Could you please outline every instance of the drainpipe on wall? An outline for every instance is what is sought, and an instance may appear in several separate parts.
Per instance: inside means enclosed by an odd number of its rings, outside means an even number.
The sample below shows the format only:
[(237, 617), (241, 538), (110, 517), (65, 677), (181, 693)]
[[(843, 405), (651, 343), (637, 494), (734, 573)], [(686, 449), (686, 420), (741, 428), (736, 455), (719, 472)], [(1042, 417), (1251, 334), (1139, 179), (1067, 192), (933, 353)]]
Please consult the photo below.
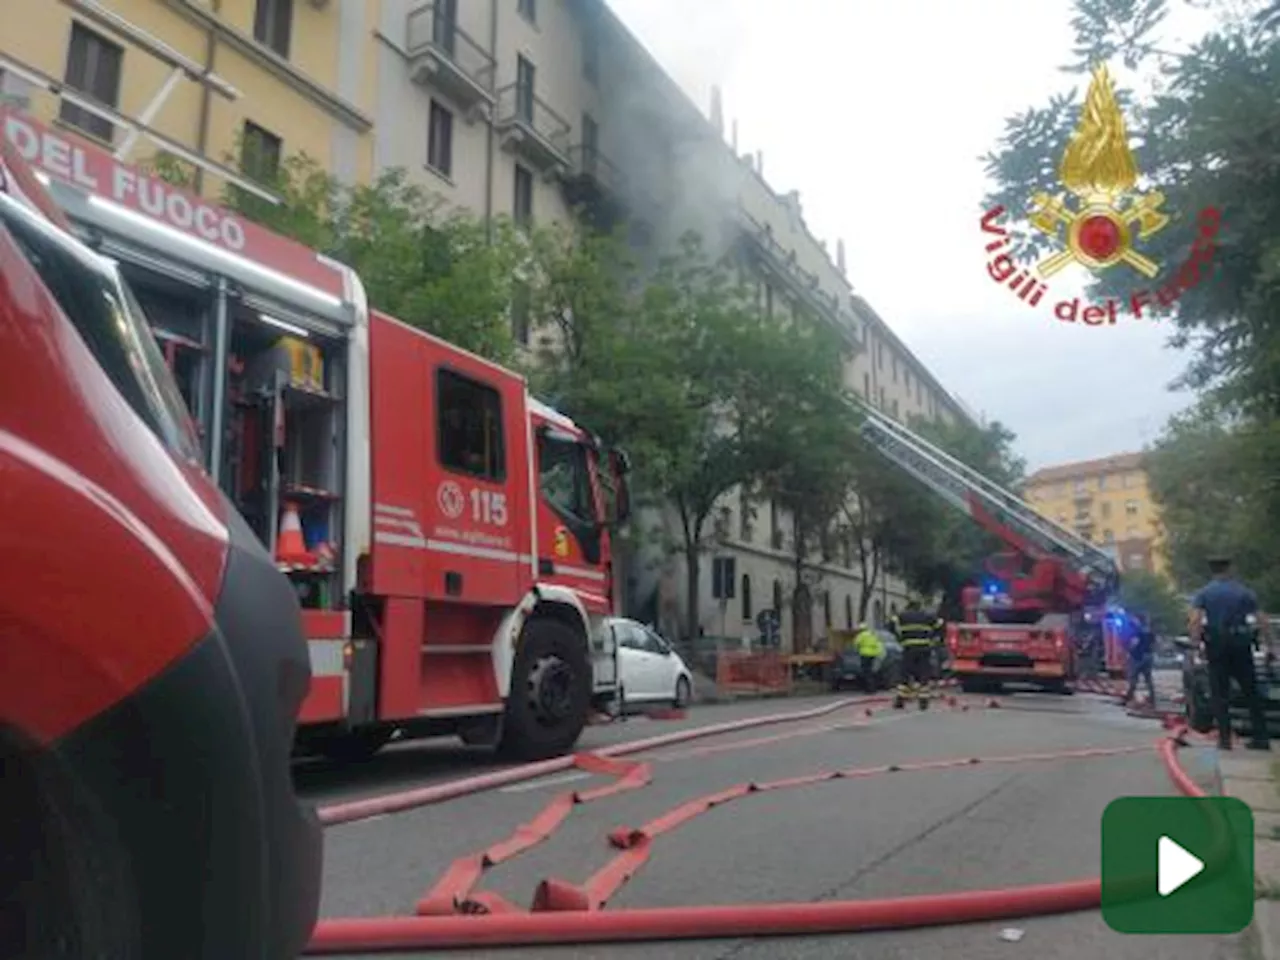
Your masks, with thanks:
[[(206, 156), (211, 115), (212, 92), (208, 83), (202, 83), (196, 135), (196, 154), (202, 157)], [(216, 60), (217, 42), (216, 32), (211, 26), (207, 30), (203, 64), (206, 75), (213, 72)], [(195, 175), (195, 190), (197, 194), (203, 194), (204, 180), (204, 170), (197, 167)], [(212, 0), (212, 11), (215, 17), (220, 15), (222, 0)]]
[[(491, 113), (486, 122), (485, 197), (484, 215), (485, 221), (486, 241), (493, 242), (493, 186), (495, 159), (494, 152), (494, 117)], [(498, 67), (497, 56), (499, 0), (490, 0), (490, 22), (489, 51), (493, 61), (492, 85), (496, 93), (498, 83)]]

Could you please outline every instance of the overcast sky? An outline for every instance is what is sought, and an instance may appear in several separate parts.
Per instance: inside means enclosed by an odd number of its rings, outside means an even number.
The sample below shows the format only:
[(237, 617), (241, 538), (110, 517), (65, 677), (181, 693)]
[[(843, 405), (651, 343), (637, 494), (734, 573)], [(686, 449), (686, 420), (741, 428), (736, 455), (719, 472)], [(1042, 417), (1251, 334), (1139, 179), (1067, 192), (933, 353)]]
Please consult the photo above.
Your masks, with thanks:
[[(1046, 312), (1029, 310), (989, 278), (978, 223), (986, 183), (979, 157), (994, 146), (1006, 118), (1069, 88), (1076, 79), (1056, 69), (1071, 56), (1070, 0), (787, 0), (609, 0), (609, 4), (706, 113), (713, 84), (723, 89), (726, 126), (736, 117), (740, 152), (763, 150), (765, 177), (777, 192), (799, 189), (807, 223), (820, 240), (845, 240), (850, 281), (945, 386), (990, 419), (1001, 420), (1018, 434), (1018, 450), (1031, 468), (1139, 449), (1156, 438), (1168, 416), (1190, 401), (1166, 388), (1185, 366), (1185, 357), (1165, 346), (1169, 328), (1133, 321), (1099, 329), (1061, 323)], [(1184, 15), (1170, 22), (1174, 38), (1199, 25)], [(1053, 283), (1054, 296), (1079, 282), (1059, 279)]]

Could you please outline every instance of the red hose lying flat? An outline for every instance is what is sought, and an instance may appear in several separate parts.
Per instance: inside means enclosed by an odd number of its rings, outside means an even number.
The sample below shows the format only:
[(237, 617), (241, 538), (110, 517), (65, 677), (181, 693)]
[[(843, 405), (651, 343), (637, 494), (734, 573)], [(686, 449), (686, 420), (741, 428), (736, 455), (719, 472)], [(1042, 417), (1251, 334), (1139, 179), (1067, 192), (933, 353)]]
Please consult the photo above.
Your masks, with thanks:
[[(306, 952), (316, 954), (651, 940), (806, 935), (943, 925), (1095, 909), (1100, 903), (1100, 880), (1094, 879), (1024, 887), (878, 900), (813, 903), (756, 904), (610, 911), (591, 910), (590, 892), (554, 881), (542, 884), (538, 897), (560, 899), (560, 910), (544, 900), (540, 912), (522, 913), (491, 894), (475, 894), (475, 905), (485, 916), (434, 916), (332, 919), (319, 922)], [(639, 831), (615, 831), (610, 840), (625, 851), (629, 840), (647, 848), (651, 835), (672, 829), (713, 804), (727, 802), (760, 787), (746, 784), (685, 804)], [(761, 785), (774, 790), (837, 776), (864, 776), (907, 769), (932, 769), (978, 762), (1020, 762), (1061, 757), (1065, 754), (1032, 754), (986, 760), (934, 761), (797, 777)], [(1178, 762), (1176, 751), (1184, 731), (1178, 730), (1157, 746), (1170, 777), (1181, 792), (1193, 796), (1205, 796)], [(1106, 755), (1127, 752), (1133, 748), (1070, 751), (1066, 756)], [(643, 746), (628, 743), (621, 748), (633, 753), (653, 746), (652, 739)], [(609, 793), (623, 788), (615, 783), (599, 789)], [(627, 776), (640, 779), (634, 768)]]
[[(318, 809), (317, 815), (324, 826), (346, 823), (442, 802), (489, 789), (527, 781), (571, 768), (576, 763), (572, 755), (419, 788), (330, 805)], [(843, 700), (814, 709), (784, 714), (774, 714), (689, 729), (614, 745), (593, 752), (606, 757), (624, 756), (663, 746), (764, 726), (815, 718), (846, 708), (888, 701), (886, 696)]]
[[(416, 913), (426, 916), (450, 915), (459, 912), (492, 912), (496, 902), (470, 896), (485, 870), (513, 858), (550, 837), (567, 817), (575, 806), (647, 785), (650, 781), (651, 769), (648, 764), (623, 761), (591, 754), (581, 754), (573, 757), (575, 766), (589, 773), (611, 775), (619, 778), (612, 783), (588, 790), (567, 792), (556, 797), (530, 822), (517, 828), (513, 835), (478, 854), (456, 860), (436, 884), (417, 902)], [(498, 909), (515, 909), (504, 903)]]
[(877, 900), (806, 903), (773, 903), (589, 912), (514, 914), (497, 913), (482, 917), (397, 917), (321, 921), (307, 952), (316, 954), (435, 949), (677, 939), (807, 935), (930, 926), (1078, 911), (1096, 908), (1100, 902), (1100, 880), (1090, 879), (1046, 885)]
[(601, 910), (613, 895), (648, 861), (654, 840), (714, 808), (753, 794), (812, 785), (838, 779), (859, 779), (890, 773), (936, 770), (983, 764), (999, 764), (1089, 758), (1127, 754), (1151, 749), (1144, 747), (1094, 748), (1043, 754), (1008, 755), (989, 758), (961, 758), (822, 772), (778, 780), (741, 784), (687, 801), (638, 828), (620, 827), (609, 833), (610, 844), (621, 851), (580, 886), (554, 878), (545, 879), (537, 889), (532, 907), (533, 911)]

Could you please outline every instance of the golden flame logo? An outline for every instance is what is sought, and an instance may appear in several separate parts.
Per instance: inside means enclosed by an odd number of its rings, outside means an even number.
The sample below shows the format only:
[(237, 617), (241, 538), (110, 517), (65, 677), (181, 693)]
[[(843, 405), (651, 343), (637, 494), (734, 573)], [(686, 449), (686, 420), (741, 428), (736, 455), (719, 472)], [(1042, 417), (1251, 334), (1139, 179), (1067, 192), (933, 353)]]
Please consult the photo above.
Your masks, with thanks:
[(1133, 191), (1139, 177), (1136, 163), (1128, 145), (1126, 127), (1105, 64), (1095, 67), (1079, 122), (1058, 168), (1062, 183), (1080, 202), (1074, 207), (1062, 193), (1055, 197), (1041, 191), (1031, 199), (1037, 210), (1028, 218), (1038, 230), (1064, 243), (1066, 248), (1043, 259), (1036, 267), (1041, 278), (1051, 277), (1073, 261), (1096, 272), (1123, 262), (1150, 280), (1159, 273), (1159, 265), (1133, 248), (1134, 237), (1144, 241), (1165, 227), (1171, 218), (1159, 210), (1166, 198), (1159, 190), (1135, 194), (1127, 206), (1124, 201)]

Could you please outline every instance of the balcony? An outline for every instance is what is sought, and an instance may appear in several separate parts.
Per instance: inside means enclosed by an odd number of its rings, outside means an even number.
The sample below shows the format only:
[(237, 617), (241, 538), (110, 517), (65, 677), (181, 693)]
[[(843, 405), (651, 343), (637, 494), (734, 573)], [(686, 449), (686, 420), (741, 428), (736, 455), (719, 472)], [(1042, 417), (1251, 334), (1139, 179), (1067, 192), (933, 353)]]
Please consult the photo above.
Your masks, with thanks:
[(495, 60), (486, 50), (443, 14), (443, 8), (433, 4), (427, 4), (410, 12), (407, 19), (407, 53), (413, 82), (435, 88), (450, 98), (463, 110), (470, 122), (486, 114), (495, 102), (494, 90)]
[(577, 144), (567, 150), (568, 165), (562, 175), (563, 190), (569, 205), (580, 209), (597, 228), (607, 231), (629, 215), (628, 184), (622, 172), (596, 147), (590, 144)]
[(531, 166), (549, 176), (565, 172), (570, 166), (568, 140), (571, 128), (570, 124), (534, 94), (533, 90), (514, 82), (498, 91), (495, 127), (504, 149), (518, 156)]
[(861, 346), (857, 323), (848, 311), (841, 310), (840, 298), (821, 289), (818, 275), (810, 273), (799, 265), (795, 251), (786, 249), (775, 237), (769, 225), (760, 223), (743, 211), (739, 211), (738, 217), (746, 245), (765, 269), (776, 277), (799, 301), (835, 326), (855, 349)]

